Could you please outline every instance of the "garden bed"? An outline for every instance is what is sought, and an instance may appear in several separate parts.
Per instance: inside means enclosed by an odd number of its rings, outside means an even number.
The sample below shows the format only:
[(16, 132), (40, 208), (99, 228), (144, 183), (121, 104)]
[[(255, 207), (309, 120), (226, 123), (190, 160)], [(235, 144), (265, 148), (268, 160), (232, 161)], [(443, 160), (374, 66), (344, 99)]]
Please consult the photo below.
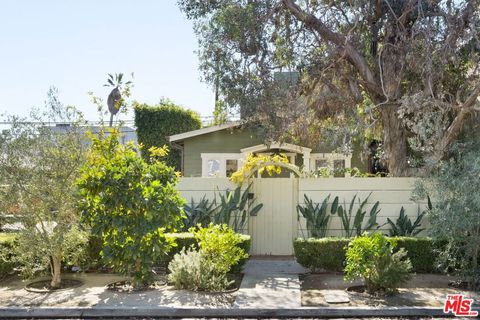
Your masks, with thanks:
[[(111, 274), (90, 273), (86, 274), (69, 275), (68, 279), (77, 279), (84, 283), (79, 287), (55, 291), (47, 293), (37, 293), (25, 291), (26, 282), (15, 276), (0, 282), (0, 306), (9, 307), (15, 306), (20, 307), (38, 306), (45, 307), (118, 307), (151, 306), (174, 307), (197, 307), (204, 308), (231, 307), (237, 295), (237, 291), (211, 294), (186, 290), (177, 290), (168, 285), (162, 286), (145, 291), (129, 293), (108, 290), (107, 285), (114, 282), (125, 280), (122, 276)], [(241, 284), (237, 279), (237, 285)]]
[[(452, 288), (449, 284), (452, 280), (449, 276), (434, 274), (417, 274), (405, 285), (400, 288), (397, 294), (389, 296), (380, 296), (374, 297), (366, 293), (354, 291), (347, 291), (348, 287), (363, 285), (359, 282), (352, 283), (344, 281), (342, 273), (320, 273), (318, 274), (305, 274), (300, 277), (301, 283), (301, 292), (302, 306), (314, 306), (337, 307), (347, 306), (370, 307), (383, 307), (387, 306), (391, 307), (404, 306), (433, 307), (443, 307), (444, 301), (447, 294), (461, 293), (470, 298), (479, 301), (480, 297), (480, 292), (475, 292)], [(327, 300), (335, 300), (336, 297), (337, 301), (348, 300), (348, 302), (329, 303)]]

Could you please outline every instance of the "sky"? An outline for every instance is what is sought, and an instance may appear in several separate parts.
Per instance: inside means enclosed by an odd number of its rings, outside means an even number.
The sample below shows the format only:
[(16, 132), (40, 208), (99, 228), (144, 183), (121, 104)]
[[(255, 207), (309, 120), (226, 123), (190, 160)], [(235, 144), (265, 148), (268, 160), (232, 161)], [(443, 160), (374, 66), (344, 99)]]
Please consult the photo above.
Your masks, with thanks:
[[(108, 73), (134, 73), (132, 99), (142, 103), (155, 104), (163, 97), (171, 99), (176, 103), (199, 112), (201, 116), (211, 116), (214, 105), (214, 96), (212, 88), (200, 81), (201, 75), (198, 69), (197, 42), (192, 23), (185, 18), (176, 5), (176, 0), (26, 0), (0, 0), (0, 113), (27, 115), (30, 108), (43, 106), (49, 88), (54, 85), (59, 91), (59, 98), (65, 105), (73, 105), (82, 110), (88, 120), (98, 120), (98, 114), (87, 93), (91, 91), (96, 95), (106, 99), (111, 88), (103, 87)], [(133, 119), (133, 112), (123, 116), (124, 121)]]

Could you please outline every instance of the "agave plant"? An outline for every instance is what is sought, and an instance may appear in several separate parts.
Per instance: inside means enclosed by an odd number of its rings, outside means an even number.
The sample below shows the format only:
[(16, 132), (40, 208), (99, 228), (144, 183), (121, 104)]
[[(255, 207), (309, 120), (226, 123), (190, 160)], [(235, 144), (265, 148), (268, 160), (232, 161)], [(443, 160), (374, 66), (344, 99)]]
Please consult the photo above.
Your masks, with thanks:
[[(307, 229), (312, 237), (319, 238), (325, 237), (330, 216), (328, 212), (328, 202), (331, 195), (329, 194), (323, 201), (320, 206), (320, 203), (314, 204), (312, 199), (311, 199), (305, 194), (304, 197), (305, 206), (297, 205), (298, 219), (300, 218), (300, 214), (306, 219)], [(335, 197), (330, 210), (330, 214), (334, 215), (337, 210), (338, 206), (338, 197)]]
[(216, 212), (213, 218), (213, 223), (218, 224), (227, 224), (236, 232), (242, 232), (246, 230), (246, 226), (248, 219), (248, 215), (252, 216), (257, 215), (260, 210), (263, 206), (263, 204), (254, 205), (255, 199), (249, 199), (250, 189), (252, 184), (251, 184), (242, 192), (240, 185), (232, 191), (228, 190), (224, 194), (220, 194), (220, 203)]
[(387, 218), (387, 222), (390, 226), (389, 235), (392, 236), (416, 236), (425, 229), (421, 227), (423, 217), (427, 214), (427, 210), (432, 210), (433, 206), (429, 197), (427, 197), (428, 201), (428, 209), (420, 212), (420, 207), (418, 207), (417, 216), (416, 220), (412, 223), (411, 219), (405, 214), (405, 210), (402, 205), (399, 216), (394, 224), (391, 219)]
[(193, 197), (190, 205), (184, 205), (184, 211), (186, 216), (183, 220), (183, 231), (188, 231), (192, 227), (197, 227), (199, 224), (202, 227), (207, 227), (211, 222), (217, 208), (215, 205), (215, 202), (210, 202), (204, 195), (198, 203), (194, 203)]
[[(368, 219), (365, 225), (363, 222), (367, 213), (364, 209), (371, 194), (371, 192), (364, 201), (361, 201), (359, 197), (357, 198), (357, 195), (354, 196), (350, 203), (347, 212), (347, 206), (344, 201), (344, 206), (339, 206), (337, 212), (341, 219), (344, 232), (346, 237), (361, 236), (365, 231), (374, 229), (376, 226), (378, 229), (377, 216), (380, 211), (379, 206), (379, 201), (376, 202), (370, 210)], [(353, 215), (355, 204), (357, 199), (359, 206), (356, 211), (355, 215)]]

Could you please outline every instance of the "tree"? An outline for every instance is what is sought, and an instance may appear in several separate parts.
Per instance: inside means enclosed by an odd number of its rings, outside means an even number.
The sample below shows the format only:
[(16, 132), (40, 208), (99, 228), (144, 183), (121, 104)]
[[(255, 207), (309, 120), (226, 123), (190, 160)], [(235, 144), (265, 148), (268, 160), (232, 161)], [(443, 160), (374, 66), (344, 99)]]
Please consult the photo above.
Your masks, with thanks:
[(92, 137), (93, 145), (86, 164), (82, 169), (77, 183), (81, 197), (80, 207), (85, 221), (92, 227), (92, 233), (103, 238), (103, 248), (101, 254), (104, 261), (116, 271), (133, 278), (133, 287), (147, 285), (153, 281), (153, 267), (157, 261), (165, 255), (173, 245), (173, 240), (164, 233), (175, 231), (183, 217), (183, 208), (184, 200), (175, 188), (178, 178), (174, 170), (158, 158), (166, 155), (168, 148), (150, 148), (151, 157), (148, 162), (137, 154), (133, 145), (121, 145), (118, 140), (118, 132), (113, 129), (107, 137), (103, 132), (97, 137)]
[[(26, 273), (32, 275), (32, 270), (38, 267), (38, 263), (49, 266), (52, 277), (50, 287), (54, 289), (61, 287), (61, 278), (62, 262), (80, 253), (82, 246), (87, 240), (86, 234), (79, 227), (79, 214), (76, 207), (77, 200), (74, 182), (84, 161), (84, 135), (79, 126), (84, 123), (82, 115), (72, 107), (65, 107), (58, 99), (56, 90), (52, 88), (48, 93), (48, 100), (44, 110), (32, 110), (31, 119), (9, 118), (12, 123), (10, 128), (2, 131), (0, 141), (0, 173), (7, 183), (0, 194), (0, 202), (11, 206), (14, 202), (23, 228), (19, 238), (18, 254), (23, 263)], [(51, 124), (60, 123), (71, 123), (65, 130), (57, 131)]]
[[(135, 118), (135, 124), (137, 131), (138, 141), (143, 147), (144, 152), (142, 152), (143, 157), (148, 160), (150, 156), (148, 150), (153, 146), (160, 147), (164, 145), (169, 145), (168, 136), (185, 132), (201, 128), (202, 124), (199, 115), (195, 112), (191, 110), (182, 108), (171, 101), (167, 99), (162, 99), (159, 104), (155, 106), (151, 106), (144, 104), (138, 104), (134, 106)], [(181, 170), (181, 151), (172, 147), (165, 160), (168, 165), (173, 167), (177, 170)]]
[(213, 114), (213, 125), (220, 125), (226, 123), (228, 120), (228, 112), (227, 108), (225, 104), (222, 100), (218, 100), (215, 102), (215, 106)]
[[(421, 163), (434, 162), (446, 157), (449, 148), (464, 132), (465, 124), (478, 107), (477, 98), (480, 93), (478, 62), (480, 49), (478, 34), (480, 26), (479, 0), (457, 1), (379, 0), (362, 1), (228, 0), (210, 1), (178, 0), (179, 5), (188, 18), (195, 21), (200, 47), (199, 54), (204, 80), (218, 87), (228, 106), (240, 108), (242, 114), (261, 122), (266, 128), (266, 139), (307, 139), (306, 144), (317, 144), (330, 136), (337, 139), (342, 134), (341, 143), (349, 142), (354, 135), (381, 135), (390, 173), (396, 176), (407, 174), (409, 157), (421, 153)], [(276, 71), (287, 71), (291, 74), (299, 74), (298, 81), (293, 76), (287, 81), (276, 79)]]
[(123, 100), (122, 94), (128, 97), (130, 94), (130, 87), (134, 84), (130, 81), (123, 83), (123, 73), (119, 73), (114, 76), (112, 74), (108, 74), (107, 83), (103, 85), (106, 87), (114, 87), (108, 96), (107, 103), (108, 109), (110, 113), (110, 117), (109, 126), (112, 127), (114, 117), (120, 110), (125, 103), (124, 98)]
[(439, 260), (446, 271), (453, 271), (469, 284), (472, 289), (480, 289), (480, 196), (477, 191), (480, 187), (480, 147), (479, 142), (455, 145), (455, 156), (447, 161), (441, 163), (433, 176), (418, 183), (414, 194), (416, 198), (427, 198), (428, 194), (433, 201), (433, 207), (427, 214), (430, 225), (429, 232), (433, 238), (445, 243), (438, 256)]

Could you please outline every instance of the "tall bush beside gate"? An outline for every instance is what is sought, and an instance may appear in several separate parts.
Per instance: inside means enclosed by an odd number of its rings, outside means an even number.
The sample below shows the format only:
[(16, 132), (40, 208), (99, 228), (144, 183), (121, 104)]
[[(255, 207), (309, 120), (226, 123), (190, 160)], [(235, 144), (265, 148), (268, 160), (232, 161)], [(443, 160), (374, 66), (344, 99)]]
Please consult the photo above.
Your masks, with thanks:
[(149, 162), (138, 156), (133, 147), (129, 145), (119, 145), (118, 133), (114, 131), (108, 136), (92, 137), (93, 142), (92, 151), (77, 183), (82, 200), (80, 204), (84, 219), (92, 228), (92, 233), (101, 236), (103, 241), (103, 249), (101, 253), (104, 262), (118, 272), (132, 277), (134, 286), (146, 285), (153, 281), (152, 269), (156, 262), (169, 251), (173, 244), (173, 239), (165, 233), (175, 231), (180, 225), (183, 214), (184, 201), (175, 187), (178, 177), (174, 170), (158, 159), (166, 154), (166, 149), (151, 148)]

